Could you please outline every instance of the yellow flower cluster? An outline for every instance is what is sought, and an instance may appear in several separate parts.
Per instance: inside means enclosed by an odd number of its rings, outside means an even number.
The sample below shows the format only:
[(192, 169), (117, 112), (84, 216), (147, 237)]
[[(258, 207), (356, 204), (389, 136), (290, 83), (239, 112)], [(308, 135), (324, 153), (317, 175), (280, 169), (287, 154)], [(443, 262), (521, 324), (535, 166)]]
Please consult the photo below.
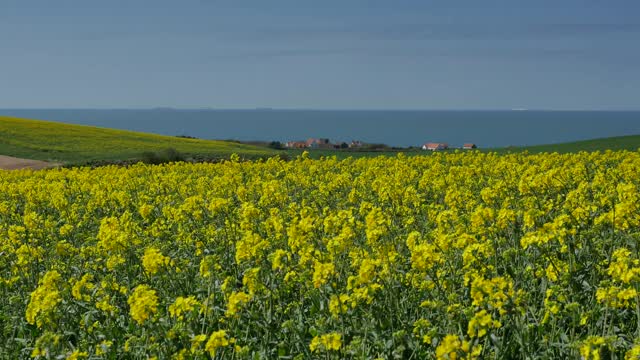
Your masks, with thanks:
[(640, 352), (640, 152), (602, 152), (570, 154), (498, 154), (474, 152), (455, 152), (426, 155), (312, 160), (306, 154), (288, 162), (277, 158), (243, 163), (238, 158), (213, 164), (174, 164), (0, 172), (0, 358), (139, 358), (143, 359), (252, 358), (438, 358), (442, 359), (505, 358), (636, 358)]
[(170, 315), (175, 318), (179, 320), (183, 320), (186, 314), (192, 311), (201, 304), (198, 301), (193, 295), (188, 297), (180, 297), (176, 298), (175, 302), (169, 306), (168, 310)]
[(486, 335), (488, 330), (492, 328), (497, 329), (501, 327), (501, 323), (499, 321), (493, 320), (491, 315), (486, 310), (482, 310), (475, 314), (473, 318), (469, 321), (468, 328), (468, 334), (470, 338), (480, 338)]
[(170, 264), (170, 258), (166, 256), (163, 256), (161, 252), (157, 249), (152, 247), (146, 249), (142, 258), (142, 263), (144, 268), (147, 273), (152, 275), (157, 273), (161, 268)]
[(610, 307), (617, 308), (636, 307), (638, 304), (638, 294), (637, 290), (640, 285), (640, 261), (632, 255), (631, 251), (625, 248), (619, 248), (614, 251), (611, 257), (611, 261), (607, 270), (607, 275), (609, 275), (611, 284), (607, 281), (603, 282), (603, 286), (598, 288), (596, 292), (596, 297), (599, 302), (605, 304)]
[(231, 316), (235, 315), (240, 310), (241, 306), (251, 300), (251, 295), (243, 292), (233, 292), (229, 297), (227, 302), (227, 306), (226, 315)]
[(225, 347), (229, 345), (230, 343), (225, 330), (218, 330), (220, 331), (213, 332), (210, 336), (205, 346), (205, 350), (213, 357), (215, 357), (216, 351), (217, 349)]
[(315, 336), (310, 343), (309, 347), (312, 352), (333, 351), (338, 351), (342, 345), (341, 336), (339, 333), (331, 333), (322, 335), (318, 336)]
[(602, 348), (607, 346), (608, 339), (600, 336), (589, 336), (583, 343), (580, 347), (580, 352), (582, 359), (589, 360), (601, 360), (601, 352)]
[(459, 358), (468, 359), (478, 359), (482, 350), (482, 345), (473, 345), (469, 342), (465, 340), (461, 340), (457, 335), (446, 335), (436, 349), (436, 358), (446, 360), (455, 360)]
[(142, 324), (151, 316), (157, 312), (158, 302), (158, 298), (155, 291), (146, 285), (138, 285), (133, 291), (127, 302), (130, 307), (130, 315), (138, 324)]
[(40, 281), (38, 287), (31, 294), (29, 303), (26, 310), (26, 320), (31, 324), (36, 324), (40, 328), (48, 322), (52, 321), (51, 317), (53, 314), (57, 306), (62, 300), (62, 298), (58, 289), (58, 284), (61, 280), (61, 276), (55, 269), (46, 273)]

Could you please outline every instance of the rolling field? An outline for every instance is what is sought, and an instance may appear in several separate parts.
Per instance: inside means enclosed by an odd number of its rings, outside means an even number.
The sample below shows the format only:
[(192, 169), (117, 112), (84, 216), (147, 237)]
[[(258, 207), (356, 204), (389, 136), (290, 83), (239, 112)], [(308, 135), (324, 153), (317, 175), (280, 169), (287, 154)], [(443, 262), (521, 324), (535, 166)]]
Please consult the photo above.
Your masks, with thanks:
[(530, 358), (638, 359), (640, 347), (640, 153), (623, 151), (606, 153), (501, 155), (473, 152), (334, 160), (312, 160), (305, 154), (293, 161), (272, 160), (251, 162), (226, 161), (214, 164), (174, 164), (55, 169), (33, 172), (0, 172), (0, 358), (71, 359), (429, 359), (507, 359)]
[[(244, 158), (254, 159), (278, 155), (288, 158), (294, 158), (301, 155), (304, 150), (277, 150), (229, 141), (192, 139), (88, 126), (6, 117), (0, 116), (0, 155), (4, 155), (27, 159), (47, 161), (67, 165), (80, 165), (89, 163), (104, 164), (145, 160), (144, 152), (153, 152), (163, 156), (163, 152), (170, 148), (177, 150), (187, 160), (217, 160), (228, 158), (233, 152)], [(628, 150), (634, 151), (640, 148), (640, 135), (596, 139), (574, 142), (531, 146), (500, 148), (479, 148), (480, 152), (495, 152), (500, 154), (524, 152), (533, 153), (555, 152), (562, 153), (574, 153), (582, 151)], [(395, 156), (401, 152), (409, 156), (431, 154), (431, 152), (415, 149), (365, 151), (357, 150), (309, 150), (309, 157), (316, 159), (334, 156), (338, 159), (385, 156)]]
[(519, 147), (489, 149), (489, 151), (495, 151), (500, 153), (509, 152), (519, 152), (526, 151), (530, 153), (559, 152), (557, 153), (574, 153), (582, 151), (590, 152), (597, 151), (604, 151), (609, 150), (616, 151), (620, 150), (637, 151), (640, 147), (640, 135), (630, 135), (628, 136), (622, 136), (605, 138), (601, 138), (572, 142)]
[(66, 164), (83, 163), (94, 161), (116, 161), (141, 159), (144, 152), (162, 152), (169, 148), (173, 148), (188, 158), (192, 157), (208, 159), (227, 158), (233, 153), (248, 157), (272, 156), (274, 152), (263, 148), (224, 141), (191, 139), (87, 126), (5, 117), (0, 116), (0, 154), (22, 158), (57, 162)]
[[(622, 150), (633, 151), (640, 149), (640, 135), (631, 135), (618, 137), (602, 138), (571, 142), (530, 146), (519, 146), (499, 148), (480, 148), (473, 151), (478, 151), (486, 153), (494, 152), (499, 154), (518, 153), (527, 152), (531, 154), (547, 153), (551, 153), (555, 152), (563, 154), (568, 153), (603, 151), (609, 150), (614, 151), (618, 151)], [(339, 159), (366, 157), (389, 156), (395, 156), (399, 153), (403, 153), (409, 156), (433, 154), (432, 152), (414, 148), (410, 149), (369, 151), (361, 150), (309, 150), (309, 156), (315, 159), (334, 156)], [(286, 150), (290, 157), (299, 156), (304, 150)], [(456, 151), (455, 149), (450, 149), (445, 151), (447, 153), (452, 153)], [(470, 151), (468, 150), (458, 150), (461, 151)]]

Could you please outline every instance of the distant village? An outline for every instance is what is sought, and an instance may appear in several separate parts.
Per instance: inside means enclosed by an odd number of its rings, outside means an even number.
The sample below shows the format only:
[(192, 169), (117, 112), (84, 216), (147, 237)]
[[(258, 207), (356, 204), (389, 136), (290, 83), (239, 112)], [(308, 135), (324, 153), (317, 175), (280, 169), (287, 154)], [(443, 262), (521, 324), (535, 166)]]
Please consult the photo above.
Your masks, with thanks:
[[(333, 143), (327, 138), (310, 138), (305, 141), (289, 141), (284, 144), (284, 148), (295, 149), (328, 149), (326, 150), (335, 149), (362, 149), (369, 145), (357, 140), (350, 141), (352, 142)], [(475, 143), (466, 143), (459, 147), (451, 147), (448, 143), (430, 142), (420, 146), (421, 150), (432, 151), (442, 151), (452, 149), (460, 149), (467, 150), (478, 149)]]
[(285, 147), (292, 149), (336, 149), (355, 148), (359, 148), (363, 147), (363, 143), (359, 141), (352, 141), (349, 143), (344, 142), (340, 143), (331, 143), (329, 139), (325, 138), (310, 138), (305, 141), (289, 141), (285, 143)]

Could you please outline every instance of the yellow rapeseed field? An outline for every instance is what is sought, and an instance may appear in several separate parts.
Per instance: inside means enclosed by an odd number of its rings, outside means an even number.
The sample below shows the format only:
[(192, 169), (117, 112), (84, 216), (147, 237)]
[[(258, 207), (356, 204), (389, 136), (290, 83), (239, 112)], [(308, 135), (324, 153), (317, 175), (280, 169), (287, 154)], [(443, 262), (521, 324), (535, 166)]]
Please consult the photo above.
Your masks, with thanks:
[(305, 153), (294, 161), (239, 162), (236, 157), (223, 163), (62, 169), (39, 171), (0, 171), (0, 358), (75, 359), (309, 359), (417, 359), (534, 358), (637, 359), (640, 349), (640, 152), (499, 155), (475, 152), (337, 160), (332, 158), (311, 161)]

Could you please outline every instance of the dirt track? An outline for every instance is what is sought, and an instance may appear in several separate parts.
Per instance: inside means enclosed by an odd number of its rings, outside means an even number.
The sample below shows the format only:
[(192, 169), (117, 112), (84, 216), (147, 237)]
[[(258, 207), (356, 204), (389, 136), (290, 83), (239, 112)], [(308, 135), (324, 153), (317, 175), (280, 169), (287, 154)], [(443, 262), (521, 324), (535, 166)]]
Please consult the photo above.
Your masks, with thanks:
[(0, 155), (0, 169), (10, 170), (23, 169), (40, 169), (57, 166), (58, 164), (41, 161), (11, 157), (9, 156)]

